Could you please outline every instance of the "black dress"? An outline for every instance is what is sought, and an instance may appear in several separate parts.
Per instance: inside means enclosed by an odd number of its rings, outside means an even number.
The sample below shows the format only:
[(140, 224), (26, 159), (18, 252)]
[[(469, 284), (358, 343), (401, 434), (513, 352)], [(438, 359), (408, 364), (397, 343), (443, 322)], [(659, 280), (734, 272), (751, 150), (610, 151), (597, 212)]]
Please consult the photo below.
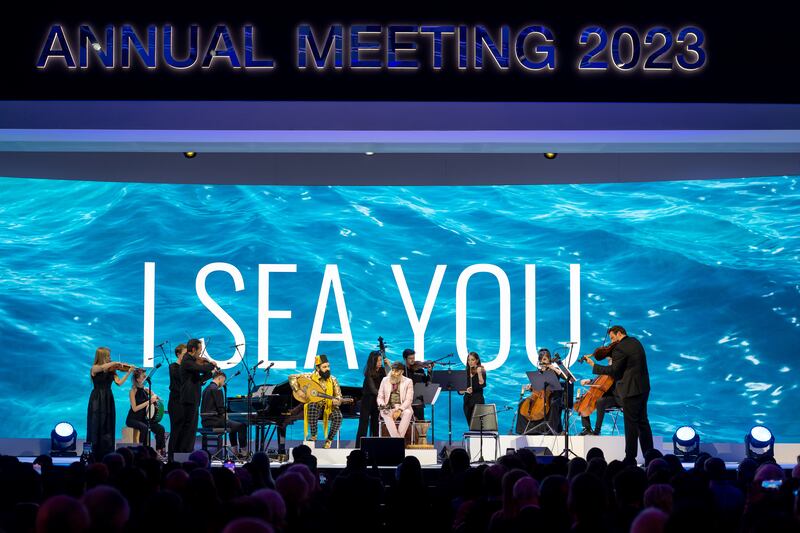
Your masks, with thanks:
[[(135, 412), (130, 407), (126, 419), (126, 426), (136, 429), (140, 432), (139, 444), (146, 444), (147, 440), (147, 415), (148, 407)], [(156, 450), (163, 450), (165, 446), (165, 428), (160, 424), (151, 420), (150, 429), (156, 436)], [(148, 392), (142, 387), (137, 387), (135, 394), (135, 401), (137, 405), (148, 401)]]
[(114, 381), (115, 372), (99, 372), (92, 376), (92, 381), (94, 386), (89, 399), (87, 421), (87, 442), (92, 443), (92, 451), (96, 459), (100, 460), (107, 454), (115, 451), (115, 405), (111, 386)]
[(484, 384), (479, 383), (478, 375), (477, 371), (473, 376), (469, 376), (469, 369), (467, 369), (467, 387), (472, 387), (472, 394), (466, 393), (464, 394), (463, 407), (468, 426), (469, 426), (473, 410), (475, 405), (485, 403), (483, 392), (487, 379), (484, 373)]
[(366, 437), (368, 428), (372, 437), (378, 437), (379, 416), (379, 412), (377, 404), (377, 396), (380, 384), (382, 380), (386, 375), (386, 370), (382, 367), (373, 375), (365, 375), (363, 383), (363, 392), (360, 407), (360, 416), (356, 439), (356, 446), (360, 448), (361, 437)]

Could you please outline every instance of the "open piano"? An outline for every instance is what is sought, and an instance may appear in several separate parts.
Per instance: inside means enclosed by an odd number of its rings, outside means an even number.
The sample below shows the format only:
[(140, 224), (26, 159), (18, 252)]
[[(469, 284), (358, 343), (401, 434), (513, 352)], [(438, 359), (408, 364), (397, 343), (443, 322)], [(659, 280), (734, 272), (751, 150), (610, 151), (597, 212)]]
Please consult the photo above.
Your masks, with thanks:
[[(303, 404), (299, 402), (293, 397), (290, 385), (288, 380), (275, 386), (270, 395), (251, 398), (251, 429), (255, 429), (255, 437), (254, 442), (256, 451), (267, 451), (273, 439), (277, 439), (278, 454), (286, 454), (286, 429), (292, 423), (303, 420)], [(362, 387), (347, 386), (341, 385), (342, 395), (354, 399), (353, 403), (340, 406), (343, 418), (358, 418), (360, 413), (360, 406), (362, 395)], [(248, 413), (247, 404), (247, 395), (229, 397), (227, 407), (229, 419), (247, 424)], [(325, 436), (318, 435), (319, 439), (324, 440)]]

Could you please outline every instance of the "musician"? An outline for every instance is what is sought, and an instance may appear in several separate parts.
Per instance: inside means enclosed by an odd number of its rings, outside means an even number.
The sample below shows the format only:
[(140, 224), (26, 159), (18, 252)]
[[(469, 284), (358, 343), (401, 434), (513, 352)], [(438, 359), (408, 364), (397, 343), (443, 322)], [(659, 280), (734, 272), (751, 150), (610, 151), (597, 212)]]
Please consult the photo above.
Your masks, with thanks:
[(624, 327), (615, 325), (608, 329), (610, 340), (615, 344), (610, 354), (612, 362), (609, 366), (597, 365), (590, 356), (586, 360), (592, 367), (593, 373), (611, 375), (615, 379), (617, 393), (621, 401), (624, 419), (626, 447), (625, 454), (625, 463), (636, 463), (638, 443), (641, 443), (642, 453), (646, 453), (653, 448), (652, 433), (647, 414), (647, 406), (650, 390), (649, 374), (645, 351), (642, 345), (637, 339), (628, 336)]
[(93, 385), (93, 389), (90, 395), (87, 413), (87, 437), (86, 441), (92, 443), (94, 456), (100, 461), (108, 453), (113, 452), (115, 448), (115, 405), (111, 386), (112, 382), (120, 386), (127, 380), (134, 368), (129, 368), (126, 374), (120, 378), (115, 371), (120, 369), (118, 362), (111, 362), (109, 347), (99, 347), (96, 351), (90, 374)]
[(553, 363), (550, 351), (546, 348), (543, 348), (538, 351), (538, 372), (533, 375), (532, 383), (525, 385), (524, 390), (545, 391), (550, 391), (549, 404), (549, 412), (546, 419), (547, 423), (555, 434), (563, 431), (561, 418), (563, 407), (563, 388), (560, 379), (563, 375), (558, 366)]
[(168, 450), (170, 453), (174, 452), (174, 448), (177, 441), (178, 430), (181, 426), (182, 422), (182, 408), (180, 398), (181, 381), (180, 380), (180, 364), (187, 349), (185, 344), (182, 343), (175, 347), (176, 362), (169, 364), (169, 377), (170, 381), (169, 388), (169, 396), (167, 409), (170, 419), (171, 434), (168, 444)]
[[(405, 376), (411, 379), (414, 384), (421, 383), (426, 383), (430, 382), (430, 373), (433, 363), (416, 362), (415, 357), (415, 350), (408, 348), (403, 351), (404, 369)], [(415, 420), (424, 420), (424, 410), (425, 406), (422, 398), (416, 398), (412, 407), (414, 414)], [(426, 374), (426, 367), (428, 371)]]
[[(156, 404), (161, 399), (154, 393), (150, 396), (144, 386), (146, 379), (146, 373), (144, 369), (138, 368), (133, 372), (134, 380), (129, 395), (130, 408), (127, 414), (126, 425), (139, 431), (139, 442), (144, 445), (147, 441), (148, 423), (147, 425), (148, 407), (152, 404)], [(156, 438), (156, 449), (161, 457), (165, 457), (165, 429), (161, 424), (151, 420), (149, 428)]]
[(486, 372), (481, 363), (479, 355), (475, 352), (469, 352), (467, 360), (467, 387), (464, 392), (463, 407), (468, 427), (470, 424), (472, 415), (475, 405), (485, 403), (483, 391), (486, 384)]
[[(389, 376), (385, 377), (381, 382), (376, 402), (381, 410), (381, 415), (385, 423), (387, 430), (391, 437), (404, 437), (412, 420), (413, 412), (412, 407), (414, 383), (411, 379), (403, 376), (404, 367), (402, 363), (396, 362), (392, 366)], [(395, 427), (395, 420), (400, 419), (399, 427)]]
[(182, 359), (180, 366), (180, 376), (181, 388), (180, 392), (182, 424), (179, 429), (179, 434), (175, 444), (174, 451), (184, 453), (193, 451), (197, 429), (202, 384), (212, 377), (213, 370), (217, 368), (216, 363), (201, 358), (202, 344), (199, 339), (192, 339), (187, 342), (187, 350)]
[(360, 447), (361, 438), (367, 435), (367, 429), (369, 429), (370, 435), (374, 437), (378, 436), (379, 414), (377, 399), (378, 391), (382, 381), (387, 375), (388, 361), (383, 358), (380, 351), (372, 351), (369, 355), (364, 371), (363, 392), (361, 401), (360, 416), (356, 439), (356, 446)]
[[(616, 381), (596, 402), (596, 417), (594, 429), (592, 429), (591, 423), (589, 417), (581, 417), (583, 430), (580, 434), (581, 436), (590, 435), (600, 435), (606, 410), (612, 408), (621, 408), (621, 402), (616, 393)], [(587, 379), (583, 379), (580, 383), (584, 386), (590, 386), (593, 380)], [(601, 357), (597, 357), (598, 360), (604, 359)], [(609, 364), (613, 361), (609, 358)]]
[[(293, 392), (298, 390), (297, 378), (301, 376), (305, 377), (320, 384), (327, 394), (334, 397), (320, 402), (309, 402), (304, 405), (304, 437), (309, 434), (309, 440), (316, 441), (318, 422), (321, 415), (323, 419), (323, 432), (327, 431), (327, 437), (323, 448), (330, 448), (333, 440), (341, 426), (343, 417), (340, 408), (342, 401), (342, 393), (337, 379), (331, 375), (329, 363), (326, 354), (320, 354), (315, 357), (315, 369), (313, 373), (289, 375), (289, 382)], [(329, 430), (327, 424), (331, 422)]]
[[(226, 428), (225, 399), (222, 389), (225, 385), (227, 377), (223, 371), (216, 371), (212, 380), (204, 390), (202, 395), (201, 412), (201, 425), (205, 428)], [(247, 444), (247, 425), (227, 418), (227, 425), (231, 447), (236, 455), (240, 456), (244, 455)]]

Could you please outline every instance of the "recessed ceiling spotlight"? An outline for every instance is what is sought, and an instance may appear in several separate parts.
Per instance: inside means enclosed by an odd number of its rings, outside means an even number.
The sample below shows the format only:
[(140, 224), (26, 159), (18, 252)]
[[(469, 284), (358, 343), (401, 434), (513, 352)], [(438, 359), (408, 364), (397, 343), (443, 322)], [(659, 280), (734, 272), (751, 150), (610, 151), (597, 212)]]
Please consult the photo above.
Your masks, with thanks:
[(185, 157), (189, 159), (196, 157), (197, 153), (193, 151), (188, 151), (183, 153), (184, 157)]
[(374, 155), (374, 152), (370, 151), (366, 151), (365, 154), (365, 155), (370, 156)]
[(559, 155), (556, 153), (549, 152), (543, 154), (545, 158), (550, 160), (554, 159)]

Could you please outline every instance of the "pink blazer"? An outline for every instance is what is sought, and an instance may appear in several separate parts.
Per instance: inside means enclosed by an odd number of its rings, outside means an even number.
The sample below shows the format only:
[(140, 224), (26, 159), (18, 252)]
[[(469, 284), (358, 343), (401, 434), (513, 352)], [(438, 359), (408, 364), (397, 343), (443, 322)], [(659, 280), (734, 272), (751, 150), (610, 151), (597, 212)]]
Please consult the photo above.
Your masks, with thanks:
[[(399, 386), (400, 400), (401, 398), (400, 409), (404, 410), (411, 408), (413, 400), (413, 382), (410, 378), (402, 377)], [(377, 405), (388, 405), (392, 390), (389, 376), (382, 379), (379, 389), (377, 399)]]

